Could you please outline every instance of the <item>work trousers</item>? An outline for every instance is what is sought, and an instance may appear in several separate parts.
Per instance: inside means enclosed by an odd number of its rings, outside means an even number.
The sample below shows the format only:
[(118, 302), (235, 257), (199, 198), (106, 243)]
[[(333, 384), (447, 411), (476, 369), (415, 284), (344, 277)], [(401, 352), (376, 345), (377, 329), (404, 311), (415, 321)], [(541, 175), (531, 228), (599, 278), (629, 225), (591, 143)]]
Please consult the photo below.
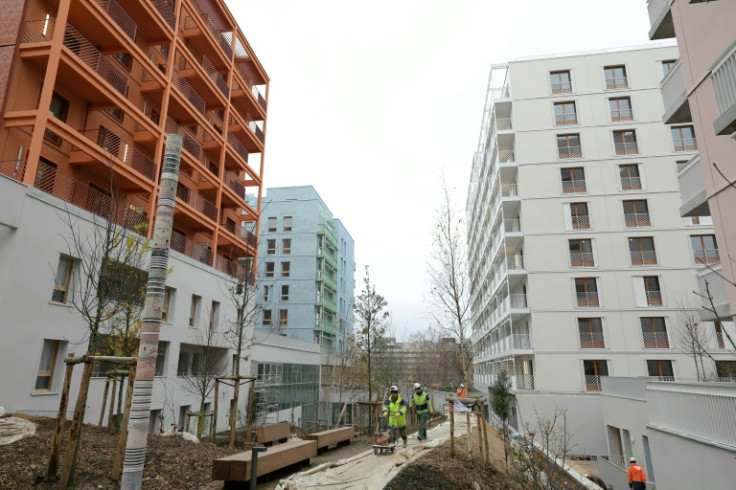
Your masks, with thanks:
[(422, 413), (417, 413), (418, 433), (418, 437), (422, 439), (426, 439), (427, 437), (426, 428), (426, 424), (429, 419), (429, 412), (424, 412)]

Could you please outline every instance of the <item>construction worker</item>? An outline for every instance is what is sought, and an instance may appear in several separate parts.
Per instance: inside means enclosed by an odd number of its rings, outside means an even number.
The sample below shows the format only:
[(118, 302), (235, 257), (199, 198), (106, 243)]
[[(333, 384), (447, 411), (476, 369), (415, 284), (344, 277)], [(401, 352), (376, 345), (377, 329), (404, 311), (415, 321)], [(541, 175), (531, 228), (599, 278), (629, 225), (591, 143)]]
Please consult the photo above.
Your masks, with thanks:
[(417, 415), (418, 431), (418, 441), (427, 440), (426, 428), (426, 424), (430, 416), (433, 416), (433, 409), (431, 401), (428, 394), (422, 390), (422, 386), (418, 383), (414, 383), (414, 393), (410, 402), (410, 406), (414, 406)]
[(642, 467), (638, 465), (635, 458), (631, 457), (629, 460), (630, 464), (627, 471), (628, 483), (630, 489), (637, 490), (646, 490), (646, 478), (645, 473)]
[(383, 418), (388, 417), (388, 423), (390, 435), (389, 443), (396, 443), (396, 430), (398, 430), (403, 440), (403, 446), (407, 447), (406, 421), (405, 416), (407, 409), (407, 404), (400, 396), (397, 386), (394, 385), (390, 387), (390, 395), (383, 405)]
[(467, 396), (467, 392), (464, 386), (465, 385), (461, 383), (457, 389), (456, 388), (456, 393), (457, 397), (465, 397)]

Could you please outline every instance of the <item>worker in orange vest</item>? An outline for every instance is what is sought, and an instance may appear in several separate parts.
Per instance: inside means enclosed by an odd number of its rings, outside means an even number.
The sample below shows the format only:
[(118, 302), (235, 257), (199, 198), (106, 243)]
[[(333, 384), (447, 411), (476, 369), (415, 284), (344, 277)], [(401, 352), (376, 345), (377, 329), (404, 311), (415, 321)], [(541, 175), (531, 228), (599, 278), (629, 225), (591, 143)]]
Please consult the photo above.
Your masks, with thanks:
[(636, 459), (632, 456), (629, 460), (630, 464), (627, 471), (628, 480), (629, 488), (636, 490), (646, 490), (646, 477), (643, 468), (637, 464)]
[(467, 392), (464, 386), (464, 384), (460, 384), (460, 386), (456, 389), (456, 393), (457, 397), (465, 397), (467, 396)]

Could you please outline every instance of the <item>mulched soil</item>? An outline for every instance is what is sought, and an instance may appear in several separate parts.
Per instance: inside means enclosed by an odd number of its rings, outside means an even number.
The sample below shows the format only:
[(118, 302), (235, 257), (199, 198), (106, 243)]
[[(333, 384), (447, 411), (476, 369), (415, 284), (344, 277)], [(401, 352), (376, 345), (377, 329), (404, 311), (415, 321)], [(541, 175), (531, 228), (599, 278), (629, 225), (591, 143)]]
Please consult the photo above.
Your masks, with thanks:
[[(207, 443), (192, 443), (180, 437), (161, 437), (149, 435), (143, 487), (152, 490), (195, 490), (209, 483), (213, 459), (244, 450), (243, 446), (232, 449)], [(24, 417), (38, 425), (36, 434), (0, 448), (0, 490), (25, 489), (54, 490), (58, 488), (58, 483), (45, 480), (56, 421), (50, 418), (34, 417)], [(73, 488), (85, 490), (115, 489), (119, 487), (110, 478), (117, 437), (93, 425), (84, 425)], [(66, 437), (62, 443), (61, 466), (66, 448)]]

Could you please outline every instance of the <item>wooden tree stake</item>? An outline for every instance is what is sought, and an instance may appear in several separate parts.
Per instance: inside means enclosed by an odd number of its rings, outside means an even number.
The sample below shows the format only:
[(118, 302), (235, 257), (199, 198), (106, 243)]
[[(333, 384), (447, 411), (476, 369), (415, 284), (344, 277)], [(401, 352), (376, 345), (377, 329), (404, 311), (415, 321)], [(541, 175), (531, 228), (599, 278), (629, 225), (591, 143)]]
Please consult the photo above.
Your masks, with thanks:
[[(52, 445), (52, 449), (47, 474), (47, 480), (56, 480), (60, 450), (66, 421), (66, 414), (69, 396), (70, 387), (74, 364), (68, 363), (66, 365), (64, 381), (61, 396), (56, 428)], [(68, 358), (74, 358), (74, 353), (69, 353)]]
[(129, 368), (128, 383), (126, 393), (125, 406), (119, 435), (118, 436), (116, 453), (111, 477), (114, 482), (119, 482), (123, 463), (128, 433), (128, 428), (131, 410), (134, 382), (136, 375), (136, 365), (131, 365)]
[(235, 444), (236, 434), (237, 411), (238, 407), (239, 392), (240, 384), (240, 379), (235, 381), (233, 402), (231, 410), (231, 425), (229, 445), (230, 448), (233, 448)]
[(117, 426), (113, 422), (114, 411), (115, 399), (117, 391), (117, 385), (118, 377), (117, 373), (113, 373), (113, 381), (111, 397), (108, 416), (107, 427), (108, 431), (114, 433), (115, 427)]
[(210, 430), (210, 442), (214, 444), (215, 442), (216, 434), (217, 418), (218, 410), (219, 390), (219, 386), (220, 380), (215, 377), (214, 394), (214, 411), (212, 419)]
[(83, 373), (73, 419), (63, 468), (59, 486), (59, 490), (65, 490), (69, 484), (73, 481), (76, 456), (77, 442), (82, 426), (86, 399), (89, 386), (92, 369), (92, 362), (85, 362)]
[(246, 441), (252, 442), (253, 438), (252, 433), (252, 426), (254, 421), (255, 413), (254, 405), (255, 399), (256, 379), (252, 378), (250, 382), (249, 396), (248, 407), (247, 424), (246, 433)]
[(107, 400), (107, 398), (111, 380), (108, 376), (105, 381), (105, 386), (103, 396), (102, 405), (98, 425), (99, 429), (103, 427), (104, 416)]
[(449, 405), (450, 419), (450, 456), (453, 457), (455, 456), (454, 447), (454, 409), (452, 404)]

